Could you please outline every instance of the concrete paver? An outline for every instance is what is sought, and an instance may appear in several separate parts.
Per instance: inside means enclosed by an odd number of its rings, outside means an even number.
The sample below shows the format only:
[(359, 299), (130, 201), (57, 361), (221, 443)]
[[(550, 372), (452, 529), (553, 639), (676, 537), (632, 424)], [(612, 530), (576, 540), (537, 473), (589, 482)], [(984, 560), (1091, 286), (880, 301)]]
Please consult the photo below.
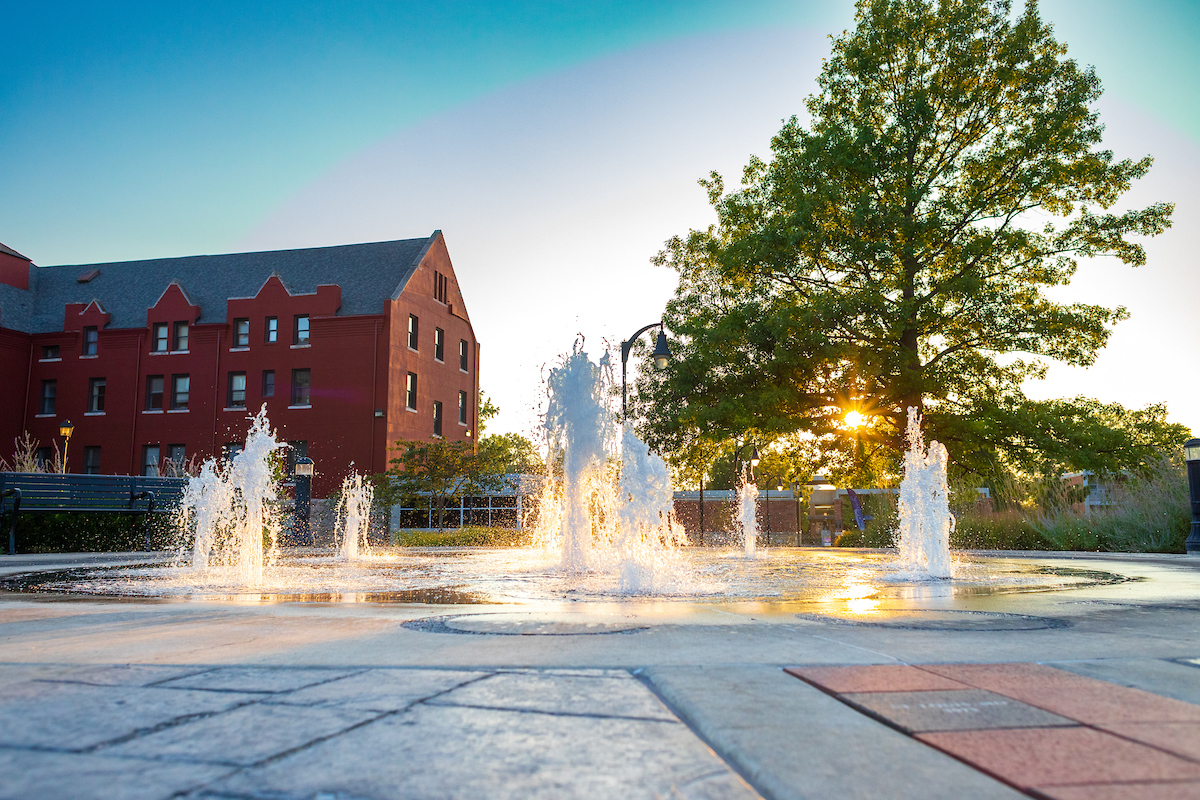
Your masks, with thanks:
[(937, 674), (981, 688), (991, 690), (1081, 722), (1092, 724), (1127, 722), (1200, 722), (1200, 706), (1089, 678), (1071, 674), (1043, 665), (1018, 663), (994, 665), (930, 665), (922, 667)]
[[(818, 604), (722, 600), (443, 606), (414, 604), (161, 602), (152, 600), (52, 599), (0, 594), (0, 798), (211, 798), (379, 800), (401, 796), (435, 797), (806, 798), (1015, 798), (1021, 792), (956, 758), (991, 754), (999, 768), (1029, 761), (1048, 774), (1061, 762), (1076, 770), (1034, 787), (1042, 796), (1092, 800), (1200, 796), (1196, 739), (1200, 660), (1200, 558), (1045, 555), (1039, 563), (1122, 572), (1136, 581), (1052, 593), (981, 596), (919, 592), (879, 605), (878, 620), (946, 618), (935, 630), (824, 619)], [(986, 697), (987, 690), (1082, 723), (1076, 727), (924, 732), (920, 737), (960, 752), (950, 755), (852, 708), (830, 694), (859, 694), (862, 703), (907, 693), (918, 704)], [(1016, 736), (988, 748), (980, 736), (1030, 734), (1056, 738), (1030, 755)], [(432, 616), (447, 620), (462, 633), (415, 630), (404, 623)], [(1008, 614), (1053, 621), (1053, 627), (1002, 623)], [(62, 568), (69, 557), (32, 565), (38, 569)], [(1004, 777), (1029, 789), (1029, 773)], [(612, 634), (607, 618), (630, 630)]]
[(1016, 791), (852, 709), (821, 691), (773, 667), (696, 667), (655, 667), (642, 673), (658, 693), (704, 740), (768, 797), (784, 800), (804, 798), (891, 798), (895, 800), (1012, 799), (1022, 796)]
[(850, 693), (840, 695), (840, 699), (855, 707), (879, 717), (909, 733), (942, 731), (1063, 726), (1078, 725), (1074, 721), (985, 690), (953, 690), (947, 691)]

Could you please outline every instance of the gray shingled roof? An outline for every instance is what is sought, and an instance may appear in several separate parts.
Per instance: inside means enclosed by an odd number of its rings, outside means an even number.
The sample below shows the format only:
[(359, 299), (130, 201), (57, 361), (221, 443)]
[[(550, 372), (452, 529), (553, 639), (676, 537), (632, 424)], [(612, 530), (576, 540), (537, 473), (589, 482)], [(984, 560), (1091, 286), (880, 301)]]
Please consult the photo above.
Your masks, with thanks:
[[(385, 298), (396, 298), (412, 276), (427, 249), (440, 234), (439, 230), (427, 238), (305, 249), (187, 257), (126, 262), (39, 267), (33, 270), (29, 293), (0, 285), (0, 326), (36, 333), (62, 330), (64, 304), (97, 301), (111, 315), (109, 328), (144, 327), (147, 313), (172, 281), (178, 282), (190, 299), (201, 307), (200, 323), (225, 322), (227, 298), (254, 297), (269, 277), (277, 273), (292, 294), (313, 293), (318, 285), (337, 284), (342, 288), (339, 315), (381, 314)], [(99, 270), (99, 275), (86, 283), (77, 283), (77, 277), (91, 270)], [(32, 309), (24, 308), (21, 300), (32, 301)]]
[(4, 253), (13, 256), (21, 258), (27, 261), (32, 261), (30, 259), (0, 242), (0, 253)]

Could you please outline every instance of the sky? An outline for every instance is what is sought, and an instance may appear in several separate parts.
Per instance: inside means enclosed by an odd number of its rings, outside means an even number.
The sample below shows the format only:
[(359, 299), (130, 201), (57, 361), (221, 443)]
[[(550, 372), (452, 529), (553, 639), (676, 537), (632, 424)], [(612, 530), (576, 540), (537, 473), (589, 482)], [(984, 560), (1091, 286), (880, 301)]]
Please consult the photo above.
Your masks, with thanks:
[[(529, 432), (535, 425), (543, 371), (582, 334), (593, 356), (658, 318), (675, 285), (675, 274), (649, 263), (666, 239), (714, 221), (698, 179), (715, 169), (734, 184), (750, 155), (769, 156), (769, 139), (812, 91), (831, 35), (853, 26), (853, 3), (846, 0), (684, 0), (665, 2), (344, 2), (12, 4), (5, 13), (10, 35), (0, 56), (0, 240), (42, 265), (317, 246), (417, 237), (442, 229), (482, 348), (481, 385), (502, 410), (489, 430)], [(1166, 402), (1172, 419), (1200, 432), (1200, 274), (1195, 255), (1200, 249), (1200, 3), (1155, 1), (1045, 0), (1039, 6), (1075, 59), (1095, 67), (1107, 90), (1099, 105), (1109, 147), (1120, 157), (1156, 156), (1155, 168), (1127, 196), (1128, 208), (1164, 199), (1176, 203), (1174, 228), (1147, 243), (1148, 264), (1136, 270), (1105, 259), (1086, 264), (1061, 297), (1129, 308), (1130, 319), (1116, 326), (1109, 346), (1089, 370), (1053, 365), (1046, 380), (1026, 386), (1031, 397), (1086, 395), (1135, 407)]]

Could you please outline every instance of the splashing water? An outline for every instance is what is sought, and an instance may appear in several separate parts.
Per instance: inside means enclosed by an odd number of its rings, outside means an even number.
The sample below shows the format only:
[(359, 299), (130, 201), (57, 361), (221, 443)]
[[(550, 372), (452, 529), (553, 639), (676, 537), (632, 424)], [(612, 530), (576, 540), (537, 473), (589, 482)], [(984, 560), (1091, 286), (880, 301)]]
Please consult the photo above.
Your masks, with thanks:
[(936, 441), (931, 441), (926, 452), (920, 418), (915, 407), (909, 407), (906, 435), (910, 446), (904, 457), (904, 477), (900, 486), (898, 544), (900, 561), (904, 568), (938, 578), (949, 578), (954, 573), (948, 544), (953, 518), (950, 512), (947, 473), (948, 456), (946, 448)]
[(617, 438), (611, 415), (605, 406), (607, 354), (597, 366), (578, 345), (561, 366), (551, 370), (547, 384), (549, 395), (546, 424), (549, 447), (547, 473), (561, 476), (546, 482), (538, 504), (534, 538), (547, 552), (561, 552), (560, 568), (574, 574), (593, 572), (616, 574), (621, 593), (655, 593), (672, 591), (681, 578), (681, 548), (686, 542), (686, 533), (673, 517), (673, 495), (666, 464), (625, 426)]
[(370, 557), (370, 545), (368, 539), (368, 534), (374, 497), (374, 490), (370, 483), (364, 483), (361, 474), (354, 472), (343, 480), (341, 498), (338, 505), (336, 529), (340, 545), (340, 555), (346, 560), (354, 560), (360, 557), (360, 549)]
[(757, 504), (759, 492), (751, 474), (743, 476), (739, 489), (739, 512), (738, 525), (742, 534), (744, 546), (744, 553), (746, 558), (754, 558), (756, 554), (756, 549), (758, 528), (756, 516)]
[(279, 443), (270, 429), (265, 404), (252, 421), (244, 448), (225, 464), (210, 458), (202, 465), (199, 475), (190, 478), (181, 502), (180, 516), (184, 531), (194, 521), (195, 528), (192, 565), (194, 571), (207, 571), (212, 563), (233, 568), (238, 581), (244, 585), (258, 585), (262, 581), (265, 552), (268, 563), (274, 557), (281, 527), (281, 515), (277, 500), (277, 483), (273, 473), (272, 454), (286, 445)]

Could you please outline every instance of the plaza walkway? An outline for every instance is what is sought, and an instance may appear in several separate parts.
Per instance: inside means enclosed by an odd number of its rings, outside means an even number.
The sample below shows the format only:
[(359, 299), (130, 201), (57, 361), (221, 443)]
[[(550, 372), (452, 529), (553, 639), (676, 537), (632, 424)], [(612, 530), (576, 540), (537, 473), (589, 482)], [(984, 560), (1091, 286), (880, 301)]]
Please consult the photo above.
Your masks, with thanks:
[[(1066, 591), (887, 602), (867, 616), (825, 614), (786, 603), (583, 603), (558, 606), (190, 602), (0, 594), (0, 798), (256, 798), (262, 800), (382, 800), (386, 798), (1057, 798), (1200, 798), (1200, 559), (1184, 556), (1038, 555), (1038, 562), (1118, 573), (1129, 581)], [(72, 557), (20, 557), (0, 564), (2, 574), (69, 567)]]

